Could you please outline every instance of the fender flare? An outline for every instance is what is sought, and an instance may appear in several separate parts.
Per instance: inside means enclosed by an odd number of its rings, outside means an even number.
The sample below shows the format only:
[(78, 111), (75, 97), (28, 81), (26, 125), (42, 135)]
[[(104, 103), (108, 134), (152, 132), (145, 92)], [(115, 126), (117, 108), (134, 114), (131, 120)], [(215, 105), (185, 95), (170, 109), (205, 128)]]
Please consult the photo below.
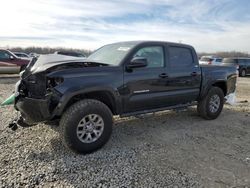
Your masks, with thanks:
[(57, 105), (52, 114), (53, 118), (55, 116), (61, 116), (65, 109), (65, 108), (70, 100), (74, 97), (78, 95), (83, 95), (92, 92), (106, 92), (110, 93), (114, 100), (115, 110), (116, 108), (117, 113), (120, 113), (120, 109), (122, 109), (122, 104), (120, 95), (118, 91), (119, 90), (114, 90), (113, 88), (106, 86), (101, 86), (103, 87), (98, 86), (98, 87), (87, 88), (81, 89), (77, 89), (69, 90), (63, 94), (59, 101), (58, 105)]

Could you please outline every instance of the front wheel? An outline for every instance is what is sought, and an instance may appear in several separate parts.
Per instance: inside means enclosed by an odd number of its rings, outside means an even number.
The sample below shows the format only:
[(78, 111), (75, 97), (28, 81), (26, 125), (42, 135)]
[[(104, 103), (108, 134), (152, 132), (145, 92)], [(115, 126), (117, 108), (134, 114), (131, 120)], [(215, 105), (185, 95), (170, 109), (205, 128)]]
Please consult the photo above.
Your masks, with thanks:
[(106, 105), (99, 101), (90, 99), (88, 99), (77, 102), (71, 106), (69, 108), (63, 115), (61, 119), (59, 127), (60, 131), (61, 137), (65, 145), (70, 148), (70, 149), (79, 153), (89, 153), (95, 151), (101, 147), (109, 140), (112, 130), (113, 119), (112, 114), (110, 110)]
[(220, 114), (223, 108), (224, 102), (224, 95), (223, 90), (217, 87), (212, 87), (208, 92), (206, 96), (198, 103), (197, 110), (200, 116), (208, 120), (216, 119)]

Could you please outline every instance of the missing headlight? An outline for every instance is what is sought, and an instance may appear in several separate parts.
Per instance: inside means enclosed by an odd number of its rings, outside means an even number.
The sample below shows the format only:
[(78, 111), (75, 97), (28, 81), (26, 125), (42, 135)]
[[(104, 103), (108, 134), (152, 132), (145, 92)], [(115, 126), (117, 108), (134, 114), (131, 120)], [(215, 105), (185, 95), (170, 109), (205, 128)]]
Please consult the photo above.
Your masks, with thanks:
[(48, 87), (55, 87), (63, 82), (65, 80), (61, 77), (55, 77), (53, 78), (48, 78), (47, 85), (48, 83)]

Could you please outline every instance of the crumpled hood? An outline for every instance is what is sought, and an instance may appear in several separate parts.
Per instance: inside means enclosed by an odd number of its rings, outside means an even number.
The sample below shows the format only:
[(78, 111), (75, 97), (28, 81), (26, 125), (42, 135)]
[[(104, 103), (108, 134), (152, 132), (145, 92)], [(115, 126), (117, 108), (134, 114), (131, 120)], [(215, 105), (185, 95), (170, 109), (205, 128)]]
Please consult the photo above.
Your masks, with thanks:
[(85, 58), (74, 57), (62, 55), (56, 54), (49, 54), (47, 55), (40, 55), (35, 62), (34, 65), (28, 65), (27, 70), (28, 68), (31, 73), (36, 73), (44, 71), (52, 67), (63, 64), (75, 62), (87, 62)]

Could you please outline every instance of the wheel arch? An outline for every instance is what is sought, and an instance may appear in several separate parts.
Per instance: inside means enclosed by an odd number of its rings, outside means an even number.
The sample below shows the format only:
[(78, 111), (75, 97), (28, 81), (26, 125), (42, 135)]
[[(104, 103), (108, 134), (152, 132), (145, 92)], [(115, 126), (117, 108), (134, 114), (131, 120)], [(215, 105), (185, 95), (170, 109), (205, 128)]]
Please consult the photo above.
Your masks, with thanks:
[(207, 85), (202, 91), (200, 96), (198, 100), (200, 101), (201, 100), (205, 97), (206, 97), (207, 94), (209, 90), (213, 87), (217, 87), (221, 89), (222, 89), (224, 96), (228, 95), (227, 94), (227, 90), (228, 90), (226, 81), (222, 80), (218, 80), (213, 82), (209, 84), (207, 84)]
[(210, 88), (213, 87), (219, 87), (221, 90), (222, 88), (222, 90), (224, 94), (225, 97), (227, 94), (227, 85), (225, 81), (218, 81), (214, 83), (213, 83)]
[(108, 107), (114, 115), (118, 114), (119, 112), (119, 100), (117, 103), (117, 98), (113, 92), (108, 90), (92, 90), (94, 91), (77, 92), (73, 94), (69, 97), (64, 97), (66, 98), (62, 99), (63, 103), (60, 106), (55, 113), (57, 116), (61, 116), (66, 109), (68, 109), (68, 107), (77, 102), (84, 99), (94, 99), (99, 101), (103, 103), (108, 106)]

